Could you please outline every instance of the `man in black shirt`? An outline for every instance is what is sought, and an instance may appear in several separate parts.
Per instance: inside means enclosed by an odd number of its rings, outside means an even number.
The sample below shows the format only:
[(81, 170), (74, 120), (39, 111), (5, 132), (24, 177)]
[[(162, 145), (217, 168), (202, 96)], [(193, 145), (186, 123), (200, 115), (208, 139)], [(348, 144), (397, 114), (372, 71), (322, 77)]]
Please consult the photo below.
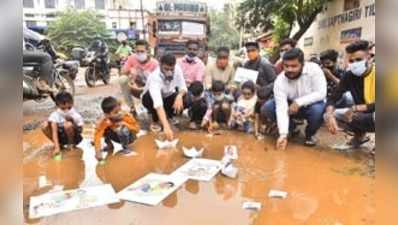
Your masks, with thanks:
[(266, 87), (268, 93), (272, 94), (273, 85), (274, 81), (276, 78), (276, 74), (274, 69), (273, 66), (260, 56), (259, 51), (259, 44), (256, 42), (247, 42), (245, 45), (249, 61), (245, 62), (243, 66), (244, 68), (254, 70), (259, 72), (256, 83), (259, 87)]
[[(366, 136), (366, 132), (375, 132), (375, 67), (371, 60), (369, 52), (369, 43), (366, 41), (356, 41), (346, 47), (349, 63), (348, 69), (340, 81), (337, 87), (328, 100), (325, 116), (325, 120), (328, 128), (332, 134), (336, 134), (338, 129), (337, 121), (346, 130), (353, 133), (355, 135), (348, 144), (355, 148), (360, 146), (369, 140)], [(351, 94), (355, 104), (350, 108), (335, 110), (337, 102), (348, 90)]]
[[(329, 99), (333, 93), (333, 92), (337, 87), (344, 74), (344, 70), (340, 69), (337, 65), (338, 52), (336, 50), (332, 49), (328, 49), (328, 50), (322, 52), (320, 55), (321, 66), (326, 78), (327, 82), (327, 98)], [(336, 104), (336, 108), (341, 108), (348, 107), (353, 105), (353, 102), (351, 94), (347, 91), (343, 96)]]

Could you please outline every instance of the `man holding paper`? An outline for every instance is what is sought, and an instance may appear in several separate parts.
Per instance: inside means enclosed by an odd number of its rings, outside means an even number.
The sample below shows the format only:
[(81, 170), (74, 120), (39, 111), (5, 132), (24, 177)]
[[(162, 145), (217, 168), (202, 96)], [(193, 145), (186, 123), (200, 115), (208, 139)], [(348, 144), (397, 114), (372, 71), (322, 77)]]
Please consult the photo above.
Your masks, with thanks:
[(274, 69), (273, 66), (260, 56), (259, 50), (259, 44), (256, 42), (247, 42), (245, 45), (247, 53), (248, 59), (248, 61), (244, 63), (243, 67), (247, 69), (257, 71), (258, 73), (256, 81), (255, 81), (258, 86), (263, 87), (265, 86), (268, 91), (266, 92), (270, 95), (272, 92), (274, 80), (276, 79), (276, 74)]

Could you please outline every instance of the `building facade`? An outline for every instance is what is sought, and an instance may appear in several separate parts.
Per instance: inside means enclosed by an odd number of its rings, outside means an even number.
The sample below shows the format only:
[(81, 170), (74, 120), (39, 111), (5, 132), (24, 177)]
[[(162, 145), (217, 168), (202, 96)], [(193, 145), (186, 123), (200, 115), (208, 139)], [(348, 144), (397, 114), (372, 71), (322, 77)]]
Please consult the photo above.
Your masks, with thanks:
[(139, 8), (136, 3), (132, 4), (131, 1), (125, 0), (23, 0), (23, 23), (29, 28), (39, 31), (45, 31), (47, 28), (50, 22), (56, 19), (56, 13), (67, 9), (68, 8), (73, 8), (77, 10), (94, 10), (99, 13), (101, 19), (109, 30), (112, 31), (112, 36), (116, 38), (119, 32), (123, 32), (131, 38), (133, 39), (142, 38), (145, 34), (149, 33), (151, 21), (153, 16), (149, 11), (145, 10), (143, 12), (143, 19)]
[(364, 39), (375, 43), (375, 0), (334, 0), (328, 4), (324, 11), (317, 18), (311, 26), (298, 42), (298, 46), (303, 49), (307, 58), (314, 56), (319, 56), (319, 53), (330, 48), (335, 49), (344, 55), (345, 46), (355, 40), (360, 39)]

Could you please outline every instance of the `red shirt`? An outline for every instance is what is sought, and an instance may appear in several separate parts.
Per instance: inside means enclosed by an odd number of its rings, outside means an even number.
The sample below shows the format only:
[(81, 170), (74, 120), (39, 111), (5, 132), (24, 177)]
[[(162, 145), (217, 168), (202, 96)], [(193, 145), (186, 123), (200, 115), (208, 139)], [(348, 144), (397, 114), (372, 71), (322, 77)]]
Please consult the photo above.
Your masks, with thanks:
[(157, 68), (159, 64), (157, 60), (153, 58), (151, 58), (146, 62), (143, 64), (140, 63), (137, 58), (135, 54), (129, 56), (123, 67), (124, 72), (125, 71), (130, 71), (130, 73), (132, 69), (134, 69), (140, 72), (144, 72), (144, 74), (149, 74), (151, 73)]

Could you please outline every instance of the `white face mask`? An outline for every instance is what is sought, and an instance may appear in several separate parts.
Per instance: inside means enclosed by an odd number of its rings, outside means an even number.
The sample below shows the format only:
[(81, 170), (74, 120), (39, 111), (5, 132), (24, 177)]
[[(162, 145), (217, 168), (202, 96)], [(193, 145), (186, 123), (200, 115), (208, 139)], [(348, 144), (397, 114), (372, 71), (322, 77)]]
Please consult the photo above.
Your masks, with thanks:
[(358, 62), (350, 63), (348, 67), (349, 72), (350, 71), (356, 76), (360, 77), (366, 72), (367, 68), (367, 62), (364, 58), (364, 60)]
[(147, 54), (145, 53), (138, 53), (137, 55), (137, 59), (139, 62), (143, 62), (147, 60)]
[(62, 116), (66, 116), (71, 110), (72, 109), (65, 111), (64, 111), (60, 109), (58, 109), (58, 111)]
[(215, 95), (214, 98), (216, 101), (220, 101), (223, 100), (225, 95), (223, 94), (219, 95)]

